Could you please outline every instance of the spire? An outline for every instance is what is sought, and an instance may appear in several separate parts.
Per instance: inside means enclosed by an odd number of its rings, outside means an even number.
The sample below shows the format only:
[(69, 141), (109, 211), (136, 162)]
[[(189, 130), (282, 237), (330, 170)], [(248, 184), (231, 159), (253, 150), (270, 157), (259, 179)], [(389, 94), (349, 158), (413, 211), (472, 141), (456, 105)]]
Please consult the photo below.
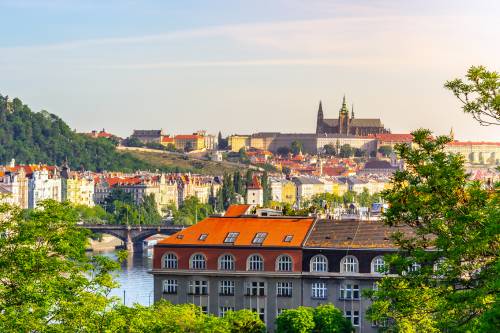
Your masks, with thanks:
[(321, 99), (319, 103), (318, 114), (318, 119), (323, 119), (323, 111), (322, 107), (322, 103)]
[(339, 113), (341, 114), (348, 114), (348, 111), (346, 103), (346, 98), (344, 93), (342, 104), (341, 110), (340, 108)]
[(452, 126), (450, 130), (449, 136), (454, 142), (455, 140), (454, 135), (454, 131)]
[(355, 118), (354, 117), (354, 104), (352, 104), (351, 115), (351, 119)]

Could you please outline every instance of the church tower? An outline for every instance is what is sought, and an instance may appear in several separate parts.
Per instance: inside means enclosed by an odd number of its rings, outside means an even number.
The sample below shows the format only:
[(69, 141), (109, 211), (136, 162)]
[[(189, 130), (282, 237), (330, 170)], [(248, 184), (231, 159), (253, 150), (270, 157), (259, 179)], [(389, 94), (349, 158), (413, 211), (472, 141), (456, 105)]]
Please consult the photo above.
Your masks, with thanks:
[(320, 99), (319, 106), (317, 116), (317, 124), (316, 133), (319, 134), (323, 133), (324, 132), (323, 127), (323, 121), (324, 117), (321, 100)]
[(339, 118), (338, 122), (339, 130), (339, 134), (349, 134), (349, 122), (350, 124), (349, 117), (349, 112), (347, 108), (345, 96), (344, 94), (341, 110), (340, 108), (339, 113)]

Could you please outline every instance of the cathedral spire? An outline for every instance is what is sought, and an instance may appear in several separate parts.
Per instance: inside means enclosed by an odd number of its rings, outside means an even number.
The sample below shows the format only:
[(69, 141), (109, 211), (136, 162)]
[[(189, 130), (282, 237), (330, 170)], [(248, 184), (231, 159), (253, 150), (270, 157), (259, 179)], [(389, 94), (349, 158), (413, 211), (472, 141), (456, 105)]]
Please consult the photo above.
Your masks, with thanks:
[(319, 103), (318, 114), (318, 119), (323, 119), (324, 115), (323, 114), (322, 103), (321, 99)]
[(354, 117), (354, 104), (352, 104), (351, 113), (351, 119), (355, 118)]
[(343, 97), (342, 105), (341, 109), (339, 111), (340, 114), (343, 114), (348, 115), (348, 111), (347, 107), (345, 93)]

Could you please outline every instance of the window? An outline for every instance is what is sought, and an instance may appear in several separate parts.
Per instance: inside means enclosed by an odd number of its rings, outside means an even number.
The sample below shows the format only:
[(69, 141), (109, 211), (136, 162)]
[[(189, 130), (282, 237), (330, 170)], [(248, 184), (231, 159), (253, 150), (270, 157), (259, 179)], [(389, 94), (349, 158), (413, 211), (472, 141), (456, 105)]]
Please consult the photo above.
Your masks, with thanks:
[(190, 264), (190, 268), (192, 269), (201, 270), (206, 269), (206, 259), (204, 255), (202, 254), (195, 254), (191, 257)]
[(200, 309), (202, 313), (207, 314), (208, 314), (208, 306), (200, 306)]
[(316, 255), (311, 259), (310, 266), (310, 271), (313, 272), (326, 272), (328, 268), (328, 262), (326, 257), (322, 255)]
[(184, 235), (182, 234), (180, 234), (175, 237), (178, 239), (183, 239), (184, 237)]
[(253, 244), (262, 244), (267, 236), (267, 233), (265, 232), (259, 232), (257, 233), (256, 233), (253, 240), (252, 241)]
[(202, 235), (201, 233), (198, 239), (198, 240), (203, 241), (205, 241), (208, 236), (208, 234), (204, 233)]
[(286, 235), (283, 241), (284, 242), (291, 242), (293, 238), (293, 235)]
[(379, 287), (378, 282), (373, 282), (372, 288), (374, 291), (378, 291), (379, 289)]
[(254, 312), (258, 313), (260, 319), (264, 322), (265, 322), (265, 308), (252, 308), (252, 312)]
[(248, 282), (246, 286), (246, 295), (249, 296), (265, 296), (265, 283), (263, 282), (258, 282), (254, 281), (252, 282)]
[(223, 317), (228, 313), (226, 312), (233, 311), (234, 311), (234, 307), (230, 307), (222, 306), (223, 307), (219, 307), (219, 317)]
[(372, 261), (371, 268), (371, 272), (373, 273), (380, 274), (384, 272), (385, 261), (384, 261), (383, 257), (379, 256), (377, 257), (375, 257)]
[(359, 285), (355, 284), (341, 284), (340, 289), (340, 299), (359, 299), (360, 294), (359, 291)]
[(163, 281), (163, 293), (168, 294), (176, 294), (177, 292), (177, 287), (178, 285), (177, 280), (172, 279), (168, 279)]
[(226, 236), (224, 243), (234, 243), (239, 235), (239, 232), (229, 232)]
[(284, 311), (289, 310), (286, 308), (278, 308), (277, 311), (277, 316), (281, 315)]
[(314, 299), (326, 299), (326, 291), (327, 293), (326, 283), (322, 282), (316, 282), (311, 284), (311, 297)]
[(357, 310), (352, 311), (350, 310), (346, 310), (345, 313), (345, 318), (346, 318), (351, 321), (352, 325), (355, 326), (359, 326), (359, 311)]
[(292, 295), (292, 282), (277, 282), (277, 286), (276, 288), (277, 292), (277, 296), (282, 297), (291, 297)]
[(224, 254), (226, 255), (222, 255), (219, 259), (219, 269), (221, 270), (225, 270), (230, 271), (235, 269), (234, 258), (233, 256), (229, 254)]
[(163, 264), (164, 268), (169, 269), (177, 269), (178, 267), (178, 260), (177, 256), (173, 253), (168, 253), (164, 255), (163, 260)]
[(219, 294), (222, 295), (226, 296), (230, 296), (234, 295), (235, 283), (234, 281), (230, 280), (221, 280), (219, 283)]
[(357, 273), (358, 271), (358, 262), (355, 256), (347, 256), (343, 258), (341, 262), (341, 272), (346, 273)]
[(264, 263), (263, 259), (260, 255), (256, 254), (252, 255), (248, 258), (247, 266), (247, 270), (252, 271), (263, 271), (264, 269)]
[(292, 271), (293, 265), (292, 258), (288, 255), (282, 255), (278, 257), (277, 262), (277, 271)]
[(205, 280), (192, 280), (190, 281), (189, 282), (188, 289), (188, 293), (192, 295), (207, 295), (208, 293), (208, 282)]

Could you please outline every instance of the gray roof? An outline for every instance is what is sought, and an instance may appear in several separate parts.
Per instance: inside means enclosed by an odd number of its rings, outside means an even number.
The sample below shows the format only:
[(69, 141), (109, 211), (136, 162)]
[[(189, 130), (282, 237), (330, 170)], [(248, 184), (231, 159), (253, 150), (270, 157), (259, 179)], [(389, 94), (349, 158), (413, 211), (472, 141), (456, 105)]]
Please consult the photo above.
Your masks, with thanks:
[(299, 185), (308, 184), (323, 184), (320, 180), (312, 177), (305, 177), (301, 176), (299, 177), (295, 177), (291, 180), (295, 183)]
[(351, 120), (350, 126), (353, 127), (383, 127), (382, 123), (380, 119), (369, 119), (355, 118)]
[(383, 160), (372, 159), (372, 160), (367, 161), (365, 164), (364, 169), (397, 169), (397, 167), (391, 165), (391, 163), (387, 161)]

